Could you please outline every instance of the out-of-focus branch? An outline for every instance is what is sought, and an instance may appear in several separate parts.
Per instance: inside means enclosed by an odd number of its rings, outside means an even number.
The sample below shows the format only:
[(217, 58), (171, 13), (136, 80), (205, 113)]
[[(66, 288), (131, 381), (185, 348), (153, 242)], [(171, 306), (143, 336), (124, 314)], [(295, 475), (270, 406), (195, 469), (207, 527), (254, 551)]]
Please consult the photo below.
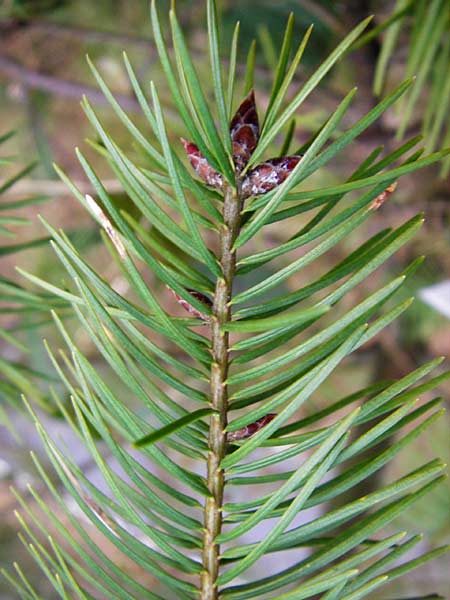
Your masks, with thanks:
[(309, 13), (323, 23), (338, 35), (344, 35), (346, 30), (343, 24), (333, 13), (323, 6), (319, 4), (314, 0), (300, 0), (300, 3), (304, 8)]
[[(64, 97), (75, 98), (78, 100), (85, 94), (93, 104), (107, 104), (108, 102), (99, 90), (89, 85), (65, 80), (37, 72), (21, 65), (10, 58), (0, 55), (0, 74), (10, 79), (20, 83), (27, 87), (46, 91)], [(124, 109), (131, 112), (140, 112), (139, 102), (132, 96), (121, 94), (114, 95)]]
[(74, 38), (78, 40), (82, 39), (87, 40), (104, 43), (116, 43), (121, 46), (126, 45), (135, 45), (147, 48), (153, 53), (154, 49), (151, 40), (143, 36), (100, 30), (93, 28), (67, 25), (38, 19), (23, 20), (11, 19), (4, 19), (0, 21), (0, 31), (19, 31), (22, 29), (32, 30), (49, 35), (61, 35)]
[[(8, 35), (22, 30), (29, 31), (34, 31), (51, 36), (62, 36), (93, 41), (115, 43), (123, 46), (134, 45), (145, 47), (147, 55), (155, 59), (157, 54), (153, 42), (142, 36), (99, 30), (92, 28), (66, 25), (37, 19), (30, 20), (4, 19), (0, 21), (0, 34)], [(102, 93), (95, 87), (86, 84), (70, 81), (36, 71), (22, 65), (9, 56), (0, 54), (0, 74), (29, 88), (37, 89), (60, 96), (78, 100), (85, 94), (92, 103), (102, 105), (109, 104)], [(119, 93), (114, 95), (126, 111), (139, 113), (141, 110), (139, 104), (134, 96)], [(332, 88), (325, 91), (318, 88), (315, 92), (315, 99), (325, 106), (336, 101), (339, 95)], [(266, 81), (270, 74), (266, 67), (258, 64), (255, 69), (256, 77)], [(193, 56), (205, 57), (204, 51), (198, 49), (191, 49)], [(238, 63), (237, 68), (238, 73), (243, 74), (246, 66)], [(223, 61), (226, 66), (228, 61), (224, 57)], [(293, 80), (298, 80), (298, 74)]]
[[(65, 183), (61, 181), (43, 179), (39, 180), (35, 179), (32, 180), (22, 179), (4, 193), (4, 199), (12, 199), (30, 195), (54, 197), (52, 196), (70, 195), (70, 191)], [(123, 188), (121, 184), (118, 180), (104, 180), (104, 186), (110, 194), (119, 193), (123, 193)], [(93, 187), (88, 181), (79, 180), (74, 182), (75, 186), (79, 189), (82, 194), (95, 194)], [(0, 179), (0, 187), (5, 182)]]

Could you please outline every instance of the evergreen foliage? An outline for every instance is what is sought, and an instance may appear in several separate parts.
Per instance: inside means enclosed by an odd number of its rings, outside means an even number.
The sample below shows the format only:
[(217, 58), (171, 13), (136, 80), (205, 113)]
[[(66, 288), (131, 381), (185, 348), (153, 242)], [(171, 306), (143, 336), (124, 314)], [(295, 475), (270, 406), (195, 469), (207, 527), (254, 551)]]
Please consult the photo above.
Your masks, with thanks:
[[(413, 138), (380, 159), (381, 147), (367, 156), (345, 182), (320, 188), (309, 181), (407, 92), (411, 79), (401, 84), (358, 121), (343, 131), (340, 124), (356, 94), (352, 89), (308, 143), (293, 151), (281, 139), (304, 101), (364, 31), (369, 19), (357, 26), (297, 90), (290, 87), (312, 30), (294, 47), (290, 17), (264, 118), (252, 89), (254, 84), (252, 49), (242, 86), (236, 74), (237, 25), (225, 78), (221, 61), (220, 34), (214, 0), (207, 0), (208, 40), (214, 103), (208, 97), (191, 58), (174, 9), (170, 11), (171, 52), (163, 33), (154, 1), (151, 10), (154, 38), (172, 99), (186, 130), (184, 144), (170, 139), (170, 123), (154, 83), (148, 89), (140, 83), (126, 55), (125, 66), (151, 133), (140, 131), (118, 103), (92, 62), (92, 72), (117, 116), (144, 155), (143, 166), (118, 145), (86, 98), (82, 105), (97, 137), (91, 144), (104, 157), (142, 218), (118, 208), (84, 153), (77, 149), (78, 159), (97, 194), (85, 197), (59, 167), (58, 173), (104, 231), (103, 243), (129, 286), (125, 296), (89, 264), (67, 236), (44, 221), (54, 249), (69, 278), (59, 286), (22, 271), (23, 275), (43, 292), (28, 295), (29, 306), (45, 309), (45, 298), (52, 297), (53, 319), (64, 341), (65, 350), (46, 349), (73, 403), (70, 411), (55, 391), (53, 399), (94, 460), (109, 492), (90, 481), (71, 452), (46, 431), (33, 404), (28, 405), (51, 463), (82, 517), (76, 515), (37, 457), (33, 459), (58, 511), (32, 488), (33, 505), (20, 498), (25, 543), (61, 598), (243, 600), (247, 598), (357, 600), (446, 551), (443, 547), (411, 559), (408, 554), (421, 537), (389, 529), (395, 518), (442, 481), (443, 462), (434, 459), (361, 498), (340, 502), (342, 495), (387, 465), (440, 416), (439, 397), (417, 404), (418, 399), (448, 377), (449, 371), (431, 375), (442, 360), (426, 363), (398, 381), (377, 382), (300, 419), (298, 412), (342, 362), (406, 310), (412, 299), (396, 301), (392, 297), (421, 262), (420, 258), (389, 282), (349, 308), (344, 299), (411, 238), (423, 223), (423, 215), (371, 236), (328, 271), (306, 280), (302, 288), (279, 294), (283, 282), (324, 255), (366, 221), (389, 198), (399, 177), (441, 160), (449, 150), (424, 155)], [(99, 373), (79, 348), (56, 303), (70, 308), (127, 393)], [(262, 556), (284, 550), (309, 549), (309, 555), (256, 581), (246, 574)], [(254, 250), (268, 224), (282, 224), (296, 215), (311, 215), (306, 224), (278, 246)], [(14, 572), (5, 573), (25, 600), (40, 598), (17, 563)], [(173, 316), (165, 307), (168, 295), (148, 285), (147, 272), (165, 289), (170, 288), (186, 311), (183, 317)], [(97, 541), (100, 537), (138, 567), (143, 577), (134, 576)], [(242, 543), (241, 536), (270, 520), (258, 542)], [(246, 500), (237, 502), (229, 491), (246, 489)], [(310, 508), (317, 508), (316, 517), (305, 516)], [(145, 585), (150, 576), (158, 585)]]

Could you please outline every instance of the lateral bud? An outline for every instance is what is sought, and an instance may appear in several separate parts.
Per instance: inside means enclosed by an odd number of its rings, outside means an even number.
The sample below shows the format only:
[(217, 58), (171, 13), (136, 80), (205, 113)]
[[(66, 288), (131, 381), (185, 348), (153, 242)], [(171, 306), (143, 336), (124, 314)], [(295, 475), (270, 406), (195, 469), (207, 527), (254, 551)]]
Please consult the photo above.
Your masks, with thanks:
[(221, 190), (223, 186), (223, 176), (215, 170), (208, 162), (207, 160), (200, 151), (196, 144), (189, 142), (183, 138), (180, 138), (183, 144), (190, 163), (192, 167), (202, 180), (209, 186)]
[[(171, 288), (167, 286), (172, 293), (175, 297), (180, 305), (189, 313), (195, 317), (199, 318), (206, 321), (211, 317), (203, 313), (189, 303), (178, 294)], [(203, 304), (208, 307), (212, 307), (212, 301), (205, 295), (193, 289), (185, 288), (188, 293)]]
[(242, 182), (242, 193), (244, 198), (266, 194), (268, 192), (274, 189), (284, 182), (301, 160), (301, 156), (293, 155), (270, 159), (258, 165), (247, 173)]
[(269, 413), (256, 421), (240, 429), (231, 432), (227, 432), (226, 438), (228, 442), (233, 442), (243, 440), (248, 438), (252, 436), (272, 421), (277, 415), (276, 413)]

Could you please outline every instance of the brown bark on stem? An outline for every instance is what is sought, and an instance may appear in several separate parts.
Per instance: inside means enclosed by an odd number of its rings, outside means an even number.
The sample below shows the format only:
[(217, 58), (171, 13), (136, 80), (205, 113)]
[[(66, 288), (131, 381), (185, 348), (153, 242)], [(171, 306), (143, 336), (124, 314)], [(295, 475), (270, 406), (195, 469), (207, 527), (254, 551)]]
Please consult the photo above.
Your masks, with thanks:
[(211, 405), (219, 413), (211, 415), (209, 438), (209, 447), (207, 467), (207, 483), (211, 496), (207, 498), (204, 511), (203, 568), (201, 579), (201, 600), (218, 600), (219, 592), (217, 585), (217, 578), (219, 574), (219, 546), (215, 543), (215, 539), (221, 531), (224, 481), (224, 473), (220, 466), (226, 450), (226, 433), (228, 402), (228, 392), (226, 383), (229, 363), (229, 334), (222, 329), (222, 325), (231, 319), (230, 301), (236, 262), (236, 255), (232, 248), (239, 231), (242, 201), (238, 192), (229, 186), (224, 190), (223, 223), (220, 233), (222, 277), (217, 280), (211, 319), (212, 352), (211, 385)]

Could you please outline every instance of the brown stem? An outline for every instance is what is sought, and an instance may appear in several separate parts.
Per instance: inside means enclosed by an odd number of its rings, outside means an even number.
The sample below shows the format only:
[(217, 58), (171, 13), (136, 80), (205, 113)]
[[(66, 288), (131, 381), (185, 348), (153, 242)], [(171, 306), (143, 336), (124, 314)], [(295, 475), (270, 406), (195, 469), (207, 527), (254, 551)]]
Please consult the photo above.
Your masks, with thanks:
[(230, 303), (236, 260), (235, 250), (231, 249), (239, 231), (242, 202), (237, 191), (228, 186), (225, 191), (223, 210), (224, 223), (220, 231), (222, 277), (217, 280), (211, 320), (212, 352), (213, 361), (211, 371), (211, 406), (219, 412), (212, 415), (210, 423), (208, 462), (207, 463), (207, 483), (211, 496), (207, 498), (205, 505), (204, 536), (203, 541), (203, 570), (201, 580), (201, 600), (218, 600), (217, 578), (219, 573), (219, 545), (214, 541), (221, 531), (224, 481), (224, 473), (220, 466), (226, 450), (226, 438), (225, 429), (227, 424), (228, 394), (226, 382), (229, 363), (229, 334), (222, 329), (222, 325), (231, 319)]

